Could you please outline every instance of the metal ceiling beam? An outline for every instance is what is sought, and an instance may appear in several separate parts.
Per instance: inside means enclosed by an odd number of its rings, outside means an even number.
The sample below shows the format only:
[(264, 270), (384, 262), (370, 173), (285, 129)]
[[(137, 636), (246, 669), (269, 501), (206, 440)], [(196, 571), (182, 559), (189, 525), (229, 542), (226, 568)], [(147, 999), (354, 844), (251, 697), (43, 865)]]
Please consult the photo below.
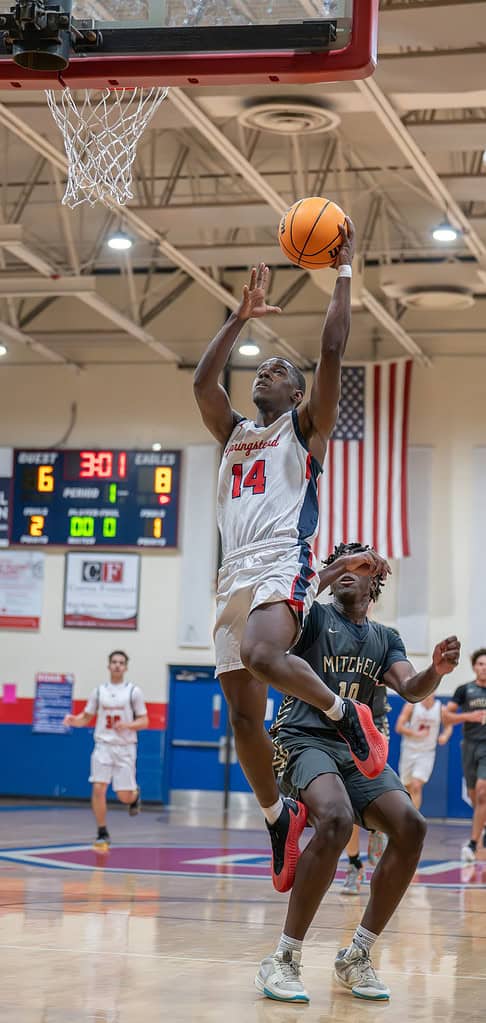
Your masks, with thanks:
[(53, 363), (67, 366), (79, 370), (82, 366), (66, 358), (47, 346), (38, 341), (18, 328), (4, 322), (0, 322), (0, 338), (7, 343), (12, 343), (19, 344), (29, 348), (40, 355), (45, 359)]
[[(287, 201), (269, 185), (263, 177), (231, 142), (188, 95), (178, 87), (169, 89), (169, 98), (174, 106), (201, 132), (223, 157), (253, 188), (275, 211), (280, 216), (284, 215), (288, 207)], [(409, 351), (411, 347), (418, 349), (417, 356), (425, 359), (424, 353), (401, 327), (398, 331), (391, 331), (396, 340)], [(310, 275), (316, 286), (326, 293), (330, 292), (330, 277), (325, 271), (315, 271)], [(390, 324), (391, 318), (376, 298), (373, 307), (375, 311), (379, 306), (383, 311), (383, 316), (377, 318), (381, 325)], [(360, 292), (358, 287), (353, 290), (359, 302)], [(407, 347), (403, 342), (407, 337)]]
[(463, 211), (416, 142), (375, 80), (371, 78), (355, 83), (360, 92), (366, 97), (371, 108), (379, 118), (394, 142), (409, 162), (431, 197), (444, 215), (448, 217), (452, 224), (462, 232), (465, 245), (479, 262), (486, 260), (486, 246), (472, 226)]
[[(174, 264), (182, 269), (227, 308), (235, 311), (239, 305), (239, 299), (232, 294), (180, 252), (177, 248), (169, 243), (141, 217), (129, 208), (124, 208), (123, 217), (126, 227), (132, 229), (138, 236), (155, 245)], [(4, 124), (10, 131), (56, 166), (66, 175), (68, 170), (68, 163), (66, 158), (55, 146), (33, 129), (4, 104), (0, 104), (0, 123)], [(266, 323), (262, 321), (255, 321), (253, 333), (257, 337), (278, 348), (304, 368), (310, 368), (311, 362), (307, 359)], [(109, 205), (119, 216), (121, 208), (113, 201)], [(175, 353), (172, 353), (172, 360), (176, 359)]]
[(164, 296), (142, 316), (141, 322), (144, 327), (168, 308), (193, 284), (193, 279), (186, 276), (177, 282), (171, 292)]

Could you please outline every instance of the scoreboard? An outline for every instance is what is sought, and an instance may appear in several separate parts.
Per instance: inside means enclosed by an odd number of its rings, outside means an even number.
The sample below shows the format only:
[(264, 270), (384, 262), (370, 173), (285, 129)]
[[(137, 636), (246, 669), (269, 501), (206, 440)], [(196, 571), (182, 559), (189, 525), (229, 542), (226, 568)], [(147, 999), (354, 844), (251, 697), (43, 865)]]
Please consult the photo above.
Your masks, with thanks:
[(17, 450), (14, 454), (13, 500), (10, 521), (10, 544), (33, 547), (52, 545), (80, 547), (112, 547), (177, 548), (181, 451), (84, 450)]

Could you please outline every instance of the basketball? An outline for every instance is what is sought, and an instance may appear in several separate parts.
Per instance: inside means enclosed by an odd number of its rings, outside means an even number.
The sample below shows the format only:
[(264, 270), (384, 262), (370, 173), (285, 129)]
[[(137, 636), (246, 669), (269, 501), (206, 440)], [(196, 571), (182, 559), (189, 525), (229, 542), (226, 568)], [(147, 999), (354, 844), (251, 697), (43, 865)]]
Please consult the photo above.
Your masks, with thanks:
[(282, 218), (279, 228), (279, 243), (284, 254), (293, 264), (306, 269), (320, 269), (332, 266), (337, 258), (342, 242), (339, 226), (345, 224), (345, 213), (337, 204), (323, 197), (309, 197), (296, 202)]

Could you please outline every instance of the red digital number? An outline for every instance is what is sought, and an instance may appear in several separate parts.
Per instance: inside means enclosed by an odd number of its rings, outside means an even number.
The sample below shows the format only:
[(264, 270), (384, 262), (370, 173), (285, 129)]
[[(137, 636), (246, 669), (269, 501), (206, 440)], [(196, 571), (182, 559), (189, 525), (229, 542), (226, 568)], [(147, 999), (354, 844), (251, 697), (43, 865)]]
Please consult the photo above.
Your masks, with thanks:
[(242, 487), (252, 490), (254, 495), (261, 495), (265, 493), (266, 486), (265, 465), (265, 460), (261, 459), (256, 461), (243, 480), (243, 463), (238, 463), (232, 466), (233, 480), (232, 498), (237, 499), (241, 497), (242, 491)]
[(102, 451), (98, 452), (92, 451), (82, 451), (80, 454), (80, 478), (95, 478), (106, 479), (113, 476), (113, 452), (107, 451)]

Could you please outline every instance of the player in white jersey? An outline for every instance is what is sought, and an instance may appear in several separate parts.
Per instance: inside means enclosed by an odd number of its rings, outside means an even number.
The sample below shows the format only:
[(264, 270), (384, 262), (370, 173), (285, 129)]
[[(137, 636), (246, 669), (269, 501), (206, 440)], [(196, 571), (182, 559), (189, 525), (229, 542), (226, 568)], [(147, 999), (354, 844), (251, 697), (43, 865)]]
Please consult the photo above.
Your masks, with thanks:
[(134, 817), (140, 810), (140, 793), (136, 779), (137, 732), (148, 727), (148, 717), (144, 697), (141, 688), (125, 680), (128, 664), (128, 655), (120, 650), (110, 653), (108, 664), (111, 679), (93, 690), (83, 711), (76, 715), (68, 714), (64, 720), (64, 724), (71, 727), (87, 727), (96, 715), (95, 743), (91, 759), (91, 768), (89, 780), (92, 784), (92, 806), (97, 825), (97, 837), (94, 844), (98, 850), (109, 849), (110, 838), (106, 825), (106, 791), (111, 782), (120, 802), (128, 805), (130, 815)]
[(338, 278), (324, 324), (320, 353), (308, 400), (304, 400), (305, 376), (287, 358), (273, 357), (259, 365), (253, 387), (253, 400), (258, 412), (254, 422), (236, 413), (218, 379), (247, 320), (281, 312), (265, 302), (270, 272), (264, 264), (254, 268), (237, 312), (232, 314), (207, 349), (196, 370), (193, 388), (204, 422), (223, 447), (218, 490), (218, 522), (221, 533), (223, 560), (218, 579), (217, 618), (215, 630), (216, 670), (229, 706), (239, 760), (266, 818), (272, 842), (274, 886), (282, 892), (292, 886), (299, 851), (298, 840), (306, 821), (305, 806), (291, 799), (281, 800), (272, 770), (272, 745), (264, 726), (267, 684), (312, 704), (335, 721), (361, 771), (371, 777), (380, 772), (386, 761), (387, 745), (375, 727), (369, 709), (335, 695), (305, 661), (288, 653), (298, 638), (303, 621), (315, 597), (319, 583), (311, 544), (318, 528), (317, 482), (338, 413), (342, 361), (350, 329), (352, 261), (354, 255), (355, 229), (348, 218), (336, 264)]
[[(452, 733), (452, 727), (445, 724), (445, 709), (439, 700), (432, 694), (422, 701), (413, 705), (407, 704), (402, 710), (397, 721), (396, 730), (402, 737), (400, 750), (399, 775), (417, 809), (421, 807), (424, 784), (429, 781), (434, 767), (437, 745), (446, 745)], [(442, 732), (441, 725), (445, 725)]]

